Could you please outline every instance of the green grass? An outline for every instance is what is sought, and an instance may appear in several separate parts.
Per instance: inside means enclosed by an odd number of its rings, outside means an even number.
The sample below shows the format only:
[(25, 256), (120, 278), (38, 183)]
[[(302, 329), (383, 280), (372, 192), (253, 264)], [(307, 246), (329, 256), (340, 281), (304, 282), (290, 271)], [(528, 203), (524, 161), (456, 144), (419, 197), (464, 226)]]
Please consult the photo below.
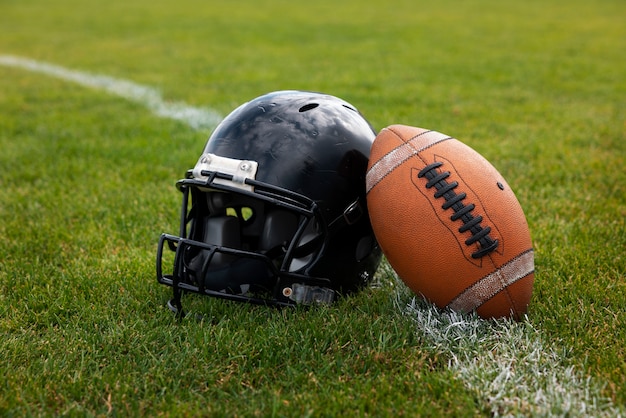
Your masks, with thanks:
[[(423, 2), (407, 1), (366, 5), (358, 1), (270, 2), (137, 1), (120, 3), (67, 0), (0, 1), (0, 52), (126, 79), (160, 89), (165, 99), (214, 108), (224, 115), (239, 104), (267, 91), (290, 88), (324, 91), (352, 101), (378, 129), (396, 122), (439, 130), (463, 140), (491, 160), (515, 190), (528, 218), (536, 252), (536, 283), (528, 323), (544, 343), (564, 353), (559, 360), (602, 388), (599, 395), (618, 405), (626, 404), (626, 117), (625, 5), (621, 0), (500, 2), (495, 0)], [(386, 269), (381, 270), (382, 285), (320, 310), (277, 310), (191, 297), (184, 301), (205, 319), (176, 321), (164, 306), (171, 290), (157, 284), (153, 273), (156, 243), (161, 232), (176, 232), (180, 201), (173, 183), (195, 163), (208, 133), (154, 115), (136, 103), (36, 73), (0, 65), (0, 377), (0, 416), (52, 415), (383, 416), (476, 416), (494, 412), (488, 396), (450, 364), (464, 352), (433, 340), (402, 307), (411, 299)], [(500, 413), (532, 413), (530, 398)], [(498, 351), (492, 339), (481, 349)], [(502, 331), (483, 323), (494, 336)]]

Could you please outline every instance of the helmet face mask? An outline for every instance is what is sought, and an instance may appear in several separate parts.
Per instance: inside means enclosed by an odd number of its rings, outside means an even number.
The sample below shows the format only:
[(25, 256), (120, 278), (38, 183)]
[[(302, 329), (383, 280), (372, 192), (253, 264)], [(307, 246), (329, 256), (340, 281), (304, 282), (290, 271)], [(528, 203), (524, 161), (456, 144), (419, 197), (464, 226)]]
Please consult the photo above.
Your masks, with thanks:
[[(240, 301), (280, 305), (330, 303), (341, 293), (353, 292), (368, 283), (377, 268), (381, 254), (372, 232), (365, 204), (365, 173), (374, 132), (365, 119), (350, 105), (334, 97), (315, 93), (286, 91), (271, 93), (240, 106), (219, 125), (209, 139), (197, 164), (177, 185), (183, 195), (179, 236), (162, 234), (157, 251), (157, 280), (174, 288), (173, 309), (182, 314), (180, 295), (186, 291)], [(171, 264), (171, 273), (163, 274), (164, 268)], [(165, 250), (172, 250), (173, 256), (168, 257)]]

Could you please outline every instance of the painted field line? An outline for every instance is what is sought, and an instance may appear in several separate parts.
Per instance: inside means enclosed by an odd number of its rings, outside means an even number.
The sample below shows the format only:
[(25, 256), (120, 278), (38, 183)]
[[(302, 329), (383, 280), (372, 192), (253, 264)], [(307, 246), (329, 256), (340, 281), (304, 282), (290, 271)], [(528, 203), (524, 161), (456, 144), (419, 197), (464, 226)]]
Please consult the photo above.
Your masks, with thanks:
[(517, 323), (512, 321), (488, 322), (475, 317), (464, 316), (448, 311), (443, 313), (413, 297), (409, 305), (401, 307), (415, 322), (419, 334), (449, 359), (449, 367), (468, 388), (482, 398), (493, 416), (514, 416), (621, 417), (625, 413), (600, 394), (602, 387), (591, 379), (585, 377), (573, 367), (564, 364), (568, 354), (567, 350), (545, 344), (539, 332), (527, 321)]
[(11, 55), (0, 55), (0, 65), (22, 69), (68, 81), (86, 87), (103, 91), (142, 105), (159, 117), (173, 119), (184, 123), (194, 129), (201, 130), (211, 130), (222, 120), (222, 116), (213, 109), (201, 107), (194, 107), (178, 101), (165, 101), (159, 91), (153, 88), (130, 81), (92, 73), (70, 69), (57, 65), (49, 63)]

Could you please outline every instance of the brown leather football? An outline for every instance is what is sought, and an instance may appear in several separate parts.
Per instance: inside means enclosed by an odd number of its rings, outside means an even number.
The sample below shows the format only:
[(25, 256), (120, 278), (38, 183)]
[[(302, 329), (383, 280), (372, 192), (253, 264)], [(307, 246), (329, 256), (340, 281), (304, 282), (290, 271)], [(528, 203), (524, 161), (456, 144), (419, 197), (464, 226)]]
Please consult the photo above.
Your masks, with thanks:
[(483, 318), (511, 317), (519, 321), (526, 312), (531, 298), (534, 279), (534, 257), (529, 229), (522, 209), (514, 193), (499, 172), (480, 154), (460, 141), (439, 132), (402, 125), (393, 125), (381, 130), (373, 143), (366, 179), (368, 211), (375, 234), (386, 257), (400, 278), (417, 294), (422, 295), (440, 308), (463, 312), (475, 311)]

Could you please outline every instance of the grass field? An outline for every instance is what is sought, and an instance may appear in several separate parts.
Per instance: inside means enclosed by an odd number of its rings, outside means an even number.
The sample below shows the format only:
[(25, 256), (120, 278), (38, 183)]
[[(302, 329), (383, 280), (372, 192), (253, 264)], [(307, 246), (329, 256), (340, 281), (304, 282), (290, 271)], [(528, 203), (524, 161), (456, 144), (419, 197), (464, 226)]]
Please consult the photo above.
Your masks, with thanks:
[[(494, 415), (623, 416), (626, 391), (626, 6), (622, 0), (505, 2), (493, 0), (427, 2), (411, 0), (385, 2), (199, 1), (0, 0), (0, 377), (0, 416), (485, 416)], [(211, 128), (155, 109), (154, 96), (182, 107), (224, 115), (243, 102), (270, 90), (301, 89), (329, 92), (355, 104), (377, 129), (397, 122), (438, 130), (464, 141), (490, 159), (515, 190), (528, 219), (535, 247), (536, 284), (528, 318), (524, 323), (492, 323), (436, 310), (413, 298), (386, 265), (379, 271), (378, 286), (322, 309), (277, 310), (196, 297), (185, 298), (187, 307), (205, 318), (177, 321), (164, 306), (172, 291), (156, 283), (153, 261), (160, 232), (177, 232), (180, 200), (173, 184), (196, 162)], [(134, 96), (95, 82), (91, 87), (43, 69), (43, 63), (120, 83), (121, 89), (144, 85)]]

